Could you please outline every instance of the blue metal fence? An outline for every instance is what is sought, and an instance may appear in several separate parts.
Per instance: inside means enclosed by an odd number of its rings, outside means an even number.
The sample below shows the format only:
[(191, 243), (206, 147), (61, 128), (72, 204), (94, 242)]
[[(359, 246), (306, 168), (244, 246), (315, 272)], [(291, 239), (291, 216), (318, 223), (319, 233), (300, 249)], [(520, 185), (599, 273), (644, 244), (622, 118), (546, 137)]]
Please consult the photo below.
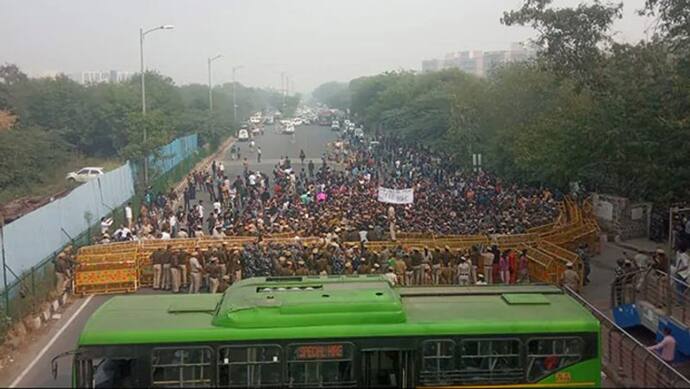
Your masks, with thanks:
[(178, 138), (166, 145), (158, 149), (156, 154), (149, 156), (148, 162), (150, 171), (155, 175), (161, 175), (166, 173), (172, 169), (196, 151), (198, 146), (198, 137), (196, 133), (184, 137)]

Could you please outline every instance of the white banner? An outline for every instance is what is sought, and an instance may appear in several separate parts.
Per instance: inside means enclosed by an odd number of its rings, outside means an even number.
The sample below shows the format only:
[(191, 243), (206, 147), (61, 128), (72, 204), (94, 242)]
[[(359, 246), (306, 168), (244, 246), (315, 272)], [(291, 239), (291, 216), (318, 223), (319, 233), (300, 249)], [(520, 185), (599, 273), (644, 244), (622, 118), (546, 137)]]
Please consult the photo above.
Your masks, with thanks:
[(383, 203), (402, 204), (412, 204), (414, 200), (413, 188), (405, 189), (391, 189), (382, 187), (378, 187), (378, 200)]

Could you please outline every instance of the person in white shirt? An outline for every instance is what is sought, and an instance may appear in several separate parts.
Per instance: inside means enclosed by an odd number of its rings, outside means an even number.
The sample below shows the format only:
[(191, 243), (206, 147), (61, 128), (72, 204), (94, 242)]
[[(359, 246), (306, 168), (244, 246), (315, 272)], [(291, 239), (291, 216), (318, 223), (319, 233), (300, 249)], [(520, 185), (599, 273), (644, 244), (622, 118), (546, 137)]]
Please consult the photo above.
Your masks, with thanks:
[(256, 176), (253, 172), (252, 174), (250, 174), (248, 178), (250, 187), (251, 186), (255, 186), (256, 184)]
[(204, 214), (203, 201), (201, 200), (199, 200), (196, 210), (199, 218), (202, 220), (204, 219)]
[(398, 278), (394, 271), (393, 267), (388, 267), (388, 269), (384, 276), (390, 284), (390, 285), (394, 287), (398, 284)]
[(222, 205), (220, 201), (218, 200), (216, 200), (213, 204), (214, 211), (218, 213), (222, 212), (221, 211)]
[(161, 234), (161, 240), (170, 240), (171, 238), (171, 236), (169, 232), (167, 231), (162, 231)]
[(108, 218), (102, 217), (101, 220), (101, 234), (105, 234), (113, 223), (113, 219), (112, 218)]
[(127, 227), (131, 228), (133, 223), (133, 212), (131, 206), (131, 202), (128, 202), (127, 206), (125, 208), (125, 216), (127, 223)]

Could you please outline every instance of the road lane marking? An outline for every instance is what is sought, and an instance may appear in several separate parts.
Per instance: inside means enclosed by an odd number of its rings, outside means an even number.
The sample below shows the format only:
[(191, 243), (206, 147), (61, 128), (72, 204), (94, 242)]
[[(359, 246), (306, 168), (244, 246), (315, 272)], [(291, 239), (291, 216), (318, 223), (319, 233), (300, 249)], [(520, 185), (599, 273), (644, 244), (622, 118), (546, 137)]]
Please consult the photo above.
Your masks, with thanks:
[(94, 295), (90, 295), (85, 299), (81, 305), (68, 321), (64, 324), (47, 344), (43, 348), (38, 354), (37, 356), (22, 372), (9, 386), (9, 388), (13, 388), (17, 386), (24, 378), (28, 373), (44, 355), (66, 329), (89, 303)]

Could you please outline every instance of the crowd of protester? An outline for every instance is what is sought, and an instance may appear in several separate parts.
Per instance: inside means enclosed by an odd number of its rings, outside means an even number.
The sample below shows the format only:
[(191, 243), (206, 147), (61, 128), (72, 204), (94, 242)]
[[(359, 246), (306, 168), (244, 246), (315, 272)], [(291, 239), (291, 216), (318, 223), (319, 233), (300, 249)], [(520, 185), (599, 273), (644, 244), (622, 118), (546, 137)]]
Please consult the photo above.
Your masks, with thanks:
[[(101, 219), (101, 242), (194, 237), (257, 236), (256, 243), (247, 244), (240, 250), (218, 246), (199, 248), (193, 252), (160, 250), (154, 254), (154, 288), (197, 291), (203, 287), (211, 291), (219, 290), (241, 277), (271, 275), (362, 274), (381, 273), (399, 285), (510, 283), (525, 282), (528, 278), (526, 254), (494, 247), (459, 251), (444, 247), (396, 248), (375, 252), (366, 248), (369, 241), (395, 240), (397, 231), (433, 234), (503, 234), (524, 233), (528, 228), (550, 223), (556, 215), (560, 193), (508, 183), (487, 172), (458, 170), (449, 155), (435, 154), (423, 146), (406, 144), (395, 138), (383, 137), (372, 143), (355, 138), (344, 138), (332, 143), (320, 162), (306, 161), (303, 149), (294, 161), (284, 155), (269, 174), (252, 170), (245, 156), (242, 174), (230, 177), (222, 162), (213, 161), (208, 168), (191, 172), (181, 190), (155, 194), (149, 187), (137, 213), (127, 204), (123, 224), (114, 227), (112, 219)], [(405, 205), (390, 205), (378, 201), (377, 192), (380, 186), (396, 189), (413, 188), (415, 202)], [(268, 236), (290, 236), (292, 243), (269, 243), (261, 238)], [(299, 237), (322, 237), (317, 246), (300, 244)]]
[[(188, 176), (186, 186), (179, 194), (172, 190), (166, 193), (147, 192), (135, 219), (130, 204), (125, 208), (126, 222), (113, 232), (108, 220), (102, 221), (104, 242), (127, 240), (200, 236), (212, 236), (290, 234), (298, 236), (322, 236), (327, 233), (335, 233), (365, 240), (393, 239), (395, 231), (443, 234), (507, 234), (525, 232), (528, 228), (551, 222), (557, 213), (556, 201), (562, 194), (504, 182), (490, 173), (458, 170), (448, 155), (436, 154), (421, 146), (406, 144), (395, 138), (385, 137), (376, 142), (366, 143), (352, 139), (348, 142), (338, 141), (319, 163), (305, 162), (303, 150), (297, 163), (283, 156), (270, 174), (250, 170), (245, 157), (242, 175), (228, 176), (222, 163), (213, 162), (207, 171), (194, 171)], [(397, 189), (414, 188), (414, 204), (392, 206), (378, 201), (377, 194), (379, 186)], [(209, 204), (200, 199), (199, 192), (208, 193)]]

